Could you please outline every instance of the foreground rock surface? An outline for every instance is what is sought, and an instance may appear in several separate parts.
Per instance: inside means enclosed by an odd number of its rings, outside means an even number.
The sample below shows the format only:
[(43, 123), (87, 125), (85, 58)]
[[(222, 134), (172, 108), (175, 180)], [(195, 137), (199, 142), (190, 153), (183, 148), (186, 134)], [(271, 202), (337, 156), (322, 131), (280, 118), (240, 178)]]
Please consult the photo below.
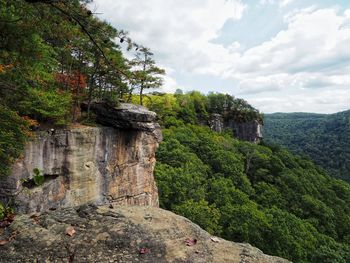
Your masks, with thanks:
[[(161, 138), (160, 126), (155, 122), (156, 114), (143, 107), (127, 104), (123, 104), (118, 108), (105, 108), (100, 105), (98, 109), (107, 115), (98, 115), (97, 121), (110, 127), (99, 127), (77, 126), (64, 129), (36, 132), (31, 140), (27, 143), (23, 157), (16, 162), (12, 170), (12, 175), (5, 180), (0, 180), (0, 200), (4, 203), (14, 200), (14, 205), (18, 212), (37, 212), (64, 207), (76, 206), (88, 203), (102, 204), (111, 203), (126, 205), (135, 205), (158, 206), (158, 193), (153, 174), (155, 162), (155, 153)], [(33, 169), (39, 169), (45, 177), (44, 183), (39, 186), (35, 184)]]
[[(259, 250), (248, 244), (233, 243), (222, 239), (211, 240), (213, 237), (189, 220), (162, 209), (150, 207), (114, 207), (104, 206), (100, 207), (86, 205), (76, 208), (68, 208), (47, 212), (40, 215), (25, 215), (17, 216), (15, 220), (4, 232), (1, 238), (3, 240), (12, 236), (11, 241), (0, 247), (0, 262), (78, 262), (167, 262), (193, 262), (272, 263), (286, 263), (290, 261), (279, 258), (265, 255)], [(197, 243), (192, 246), (186, 246), (186, 239), (197, 240)]]

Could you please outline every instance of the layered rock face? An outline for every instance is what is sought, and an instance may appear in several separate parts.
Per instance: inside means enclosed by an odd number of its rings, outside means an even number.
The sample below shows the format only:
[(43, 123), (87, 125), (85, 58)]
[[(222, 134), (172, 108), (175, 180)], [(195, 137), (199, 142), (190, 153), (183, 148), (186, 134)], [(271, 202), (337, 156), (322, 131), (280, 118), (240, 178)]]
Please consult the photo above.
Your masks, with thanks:
[[(215, 238), (187, 219), (162, 209), (150, 207), (140, 207), (80, 206), (82, 207), (61, 209), (33, 216), (25, 215), (17, 216), (12, 224), (0, 235), (0, 239), (7, 239), (7, 243), (0, 247), (0, 262), (44, 262), (51, 263), (72, 262), (76, 263), (107, 262), (155, 262), (220, 263), (288, 263), (289, 261), (276, 257), (269, 256), (248, 244), (234, 243), (219, 238)], [(185, 243), (189, 239), (190, 245)]]
[(224, 121), (222, 115), (218, 114), (211, 114), (209, 118), (209, 126), (212, 130), (217, 132), (221, 132), (225, 129), (229, 129), (232, 130), (234, 136), (238, 139), (255, 143), (258, 143), (263, 137), (262, 133), (262, 129), (263, 125), (256, 120), (248, 122), (237, 122), (233, 120)]
[(233, 130), (234, 136), (242, 140), (248, 141), (250, 142), (257, 143), (263, 138), (262, 133), (262, 125), (261, 125), (257, 120), (243, 123), (238, 123), (233, 121), (229, 121), (227, 125), (227, 127)]
[[(95, 127), (79, 126), (66, 129), (44, 132), (37, 132), (34, 137), (27, 143), (23, 158), (17, 161), (13, 168), (12, 175), (5, 181), (0, 181), (0, 197), (4, 203), (11, 198), (15, 200), (15, 207), (20, 212), (29, 212), (75, 206), (88, 203), (101, 204), (112, 203), (126, 205), (158, 206), (158, 194), (153, 175), (153, 171), (155, 163), (155, 152), (161, 139), (160, 127), (155, 121), (156, 114), (140, 107), (131, 109), (130, 105), (123, 105), (117, 109), (109, 109), (114, 117), (114, 122), (118, 119), (119, 125), (109, 123), (111, 127)], [(39, 186), (34, 183), (33, 172), (35, 168), (39, 169), (44, 176), (44, 183)], [(101, 122), (99, 116), (97, 120)], [(113, 121), (112, 117), (108, 118)]]
[(216, 132), (221, 132), (223, 131), (225, 127), (224, 126), (224, 122), (223, 118), (221, 114), (211, 114), (209, 117), (209, 125), (210, 129)]

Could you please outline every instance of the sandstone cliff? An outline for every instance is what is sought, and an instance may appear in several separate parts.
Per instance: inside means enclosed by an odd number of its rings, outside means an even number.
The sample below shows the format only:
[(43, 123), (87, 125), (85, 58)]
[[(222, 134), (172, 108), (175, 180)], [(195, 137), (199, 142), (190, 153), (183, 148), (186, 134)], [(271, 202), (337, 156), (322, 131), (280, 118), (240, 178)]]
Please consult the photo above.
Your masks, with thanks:
[[(104, 109), (103, 116), (99, 117), (99, 111), (97, 121), (111, 127), (92, 127), (80, 126), (59, 130), (39, 132), (27, 143), (23, 158), (17, 161), (13, 168), (12, 175), (4, 181), (0, 181), (0, 197), (3, 202), (8, 202), (11, 197), (18, 212), (24, 212), (43, 211), (60, 207), (68, 207), (91, 203), (99, 204), (112, 203), (127, 205), (143, 205), (158, 206), (158, 194), (153, 175), (153, 170), (155, 163), (155, 152), (161, 139), (160, 127), (155, 121), (156, 115), (143, 107), (123, 104), (117, 109), (98, 104), (93, 107), (99, 106), (100, 110)], [(37, 186), (33, 181), (33, 168), (41, 170), (45, 178), (43, 185)]]
[(211, 114), (209, 117), (209, 126), (213, 131), (220, 132), (224, 131), (226, 129), (230, 129), (235, 137), (241, 140), (249, 141), (250, 142), (257, 143), (261, 140), (262, 136), (262, 129), (263, 125), (259, 121), (255, 120), (247, 122), (238, 122), (232, 119), (225, 120), (221, 114)]
[(289, 261), (279, 258), (265, 255), (259, 250), (247, 244), (234, 243), (213, 237), (196, 225), (184, 218), (162, 209), (149, 207), (109, 207), (81, 206), (83, 207), (61, 209), (44, 213), (40, 215), (27, 215), (17, 216), (15, 220), (0, 238), (11, 237), (9, 242), (0, 247), (0, 262), (66, 262), (83, 263), (96, 262), (100, 263), (125, 262), (198, 262), (205, 263), (209, 262), (232, 263), (285, 263)]

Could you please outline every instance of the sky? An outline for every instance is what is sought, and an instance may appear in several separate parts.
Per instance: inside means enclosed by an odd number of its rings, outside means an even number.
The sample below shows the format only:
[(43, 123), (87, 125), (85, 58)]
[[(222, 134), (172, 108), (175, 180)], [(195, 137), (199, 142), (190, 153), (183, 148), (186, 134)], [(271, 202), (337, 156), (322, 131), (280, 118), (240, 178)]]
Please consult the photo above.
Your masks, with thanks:
[(118, 29), (128, 30), (130, 36), (136, 43), (150, 48), (158, 65), (167, 71), (163, 87), (158, 91), (173, 92), (178, 88), (184, 91), (198, 90), (203, 93), (214, 92), (222, 92), (244, 99), (264, 113), (281, 112), (305, 112), (332, 113), (350, 109), (350, 0), (95, 0), (91, 7), (98, 16)]

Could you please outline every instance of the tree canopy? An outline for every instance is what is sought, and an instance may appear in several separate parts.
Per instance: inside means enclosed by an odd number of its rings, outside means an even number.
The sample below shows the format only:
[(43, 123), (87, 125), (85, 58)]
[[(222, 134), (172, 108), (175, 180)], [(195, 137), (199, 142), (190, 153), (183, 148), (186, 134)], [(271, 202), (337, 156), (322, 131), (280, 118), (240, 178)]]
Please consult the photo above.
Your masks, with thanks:
[(295, 113), (286, 114), (282, 113), (270, 114), (266, 114), (265, 121), (264, 137), (267, 142), (281, 145), (296, 153), (304, 155), (306, 158), (310, 158), (316, 163), (328, 171), (330, 175), (344, 180), (350, 183), (350, 111), (346, 111), (328, 115), (325, 114)]

